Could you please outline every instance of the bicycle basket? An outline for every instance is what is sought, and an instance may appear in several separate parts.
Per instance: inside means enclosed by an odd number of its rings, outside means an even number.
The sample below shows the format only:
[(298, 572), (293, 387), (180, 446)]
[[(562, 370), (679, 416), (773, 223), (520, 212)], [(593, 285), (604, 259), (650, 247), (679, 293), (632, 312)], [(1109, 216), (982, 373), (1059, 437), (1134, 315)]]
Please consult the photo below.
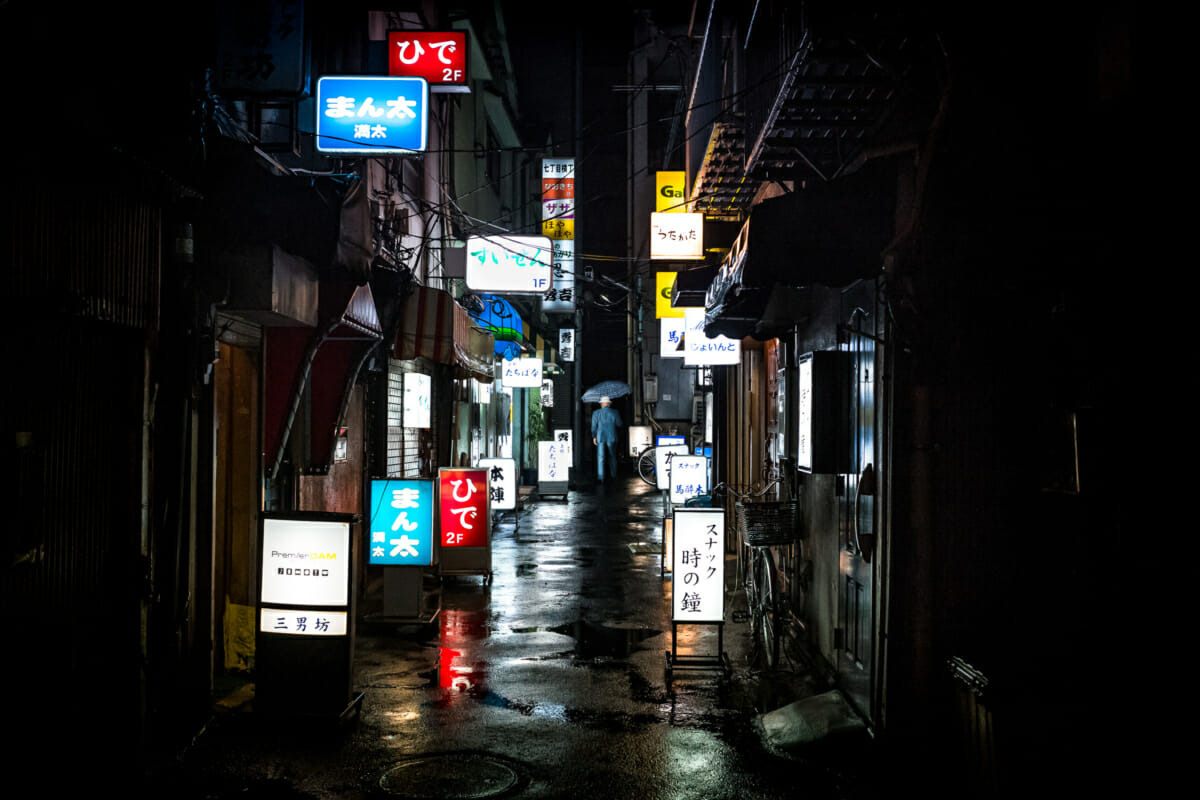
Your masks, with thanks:
[(752, 546), (764, 546), (789, 544), (801, 538), (801, 526), (799, 501), (772, 501), (741, 503), (735, 503), (736, 512), (745, 542)]

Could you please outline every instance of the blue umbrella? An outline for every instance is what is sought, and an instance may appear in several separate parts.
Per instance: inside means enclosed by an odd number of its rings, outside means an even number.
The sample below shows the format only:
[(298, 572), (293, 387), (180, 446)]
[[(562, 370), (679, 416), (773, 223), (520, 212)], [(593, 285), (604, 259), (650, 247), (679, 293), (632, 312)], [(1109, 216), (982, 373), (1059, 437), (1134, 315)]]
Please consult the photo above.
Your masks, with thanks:
[(631, 387), (626, 382), (615, 380), (608, 380), (599, 383), (586, 390), (583, 394), (581, 399), (585, 402), (599, 402), (602, 396), (606, 396), (613, 400), (631, 393)]

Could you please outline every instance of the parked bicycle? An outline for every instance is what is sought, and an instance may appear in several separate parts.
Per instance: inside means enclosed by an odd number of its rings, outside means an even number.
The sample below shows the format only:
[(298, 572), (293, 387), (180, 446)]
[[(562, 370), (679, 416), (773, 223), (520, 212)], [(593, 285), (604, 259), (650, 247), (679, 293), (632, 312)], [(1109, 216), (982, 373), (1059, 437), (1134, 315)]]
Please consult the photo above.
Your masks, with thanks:
[(782, 592), (781, 578), (771, 547), (792, 544), (797, 538), (800, 523), (798, 500), (773, 501), (760, 499), (779, 483), (775, 479), (759, 491), (739, 491), (723, 483), (714, 488), (714, 495), (727, 493), (735, 497), (735, 521), (742, 544), (738, 551), (738, 574), (747, 597), (747, 614), (756, 650), (762, 654), (765, 665), (773, 669), (780, 661), (785, 623), (790, 613)]

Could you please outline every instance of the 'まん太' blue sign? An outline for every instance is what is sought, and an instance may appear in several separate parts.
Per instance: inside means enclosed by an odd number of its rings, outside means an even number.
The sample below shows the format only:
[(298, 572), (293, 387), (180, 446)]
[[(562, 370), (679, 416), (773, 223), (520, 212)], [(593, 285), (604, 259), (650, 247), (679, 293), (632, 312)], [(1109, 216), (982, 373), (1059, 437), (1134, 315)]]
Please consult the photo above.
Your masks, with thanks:
[(316, 120), (316, 143), (318, 152), (363, 155), (407, 154), (426, 150), (428, 119), (428, 85), (424, 78), (383, 76), (325, 76), (318, 79)]
[(432, 564), (434, 527), (434, 509), (433, 482), (429, 480), (410, 480), (380, 479), (371, 481), (371, 505), (369, 563), (373, 565), (414, 565), (427, 566)]

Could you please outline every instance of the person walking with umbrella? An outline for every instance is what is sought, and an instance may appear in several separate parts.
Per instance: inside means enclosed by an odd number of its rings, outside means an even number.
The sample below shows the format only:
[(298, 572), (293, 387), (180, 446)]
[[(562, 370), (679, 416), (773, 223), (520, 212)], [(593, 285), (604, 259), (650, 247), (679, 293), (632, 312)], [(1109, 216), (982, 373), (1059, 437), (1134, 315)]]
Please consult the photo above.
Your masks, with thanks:
[(623, 425), (619, 412), (611, 407), (611, 398), (607, 395), (600, 397), (600, 408), (593, 413), (591, 421), (591, 429), (594, 444), (598, 447), (597, 459), (598, 479), (602, 484), (608, 476), (615, 478), (617, 471), (616, 451), (617, 437), (617, 429)]

